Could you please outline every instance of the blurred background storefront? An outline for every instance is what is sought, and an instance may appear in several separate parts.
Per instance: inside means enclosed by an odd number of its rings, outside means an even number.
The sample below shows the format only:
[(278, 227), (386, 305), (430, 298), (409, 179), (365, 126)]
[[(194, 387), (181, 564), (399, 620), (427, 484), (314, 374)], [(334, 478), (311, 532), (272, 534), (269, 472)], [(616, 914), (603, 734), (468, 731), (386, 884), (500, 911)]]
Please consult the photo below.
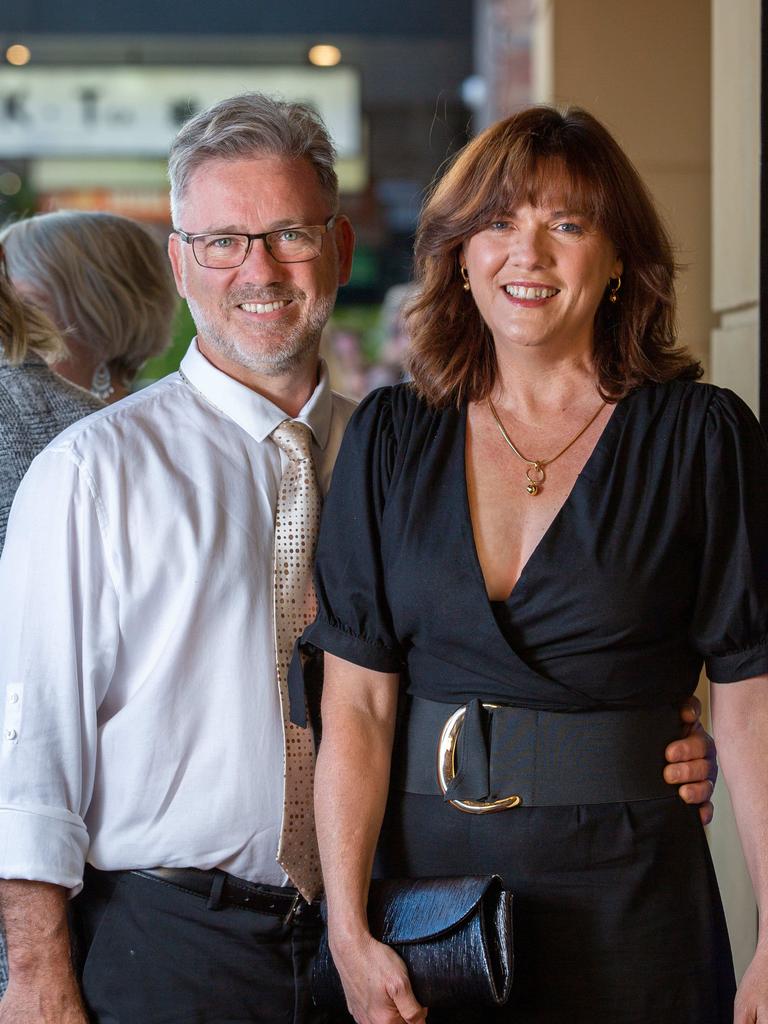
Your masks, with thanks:
[[(259, 89), (313, 102), (327, 119), (339, 147), (343, 206), (356, 225), (358, 248), (352, 282), (343, 290), (324, 345), (338, 389), (356, 396), (398, 377), (405, 339), (400, 312), (408, 291), (412, 234), (424, 190), (445, 159), (477, 129), (531, 101), (582, 104), (607, 123), (647, 180), (670, 226), (682, 268), (680, 282), (680, 337), (703, 361), (710, 381), (735, 389), (756, 410), (768, 416), (768, 344), (761, 344), (760, 293), (768, 284), (760, 272), (761, 215), (765, 238), (768, 202), (760, 203), (761, 99), (761, 0), (458, 0), (425, 0), (386, 7), (377, 0), (295, 0), (289, 5), (256, 4), (251, 0), (154, 4), (146, 0), (119, 7), (88, 0), (9, 0), (0, 14), (0, 219), (55, 208), (109, 209), (140, 219), (165, 235), (169, 228), (164, 158), (170, 138), (190, 111), (240, 90)], [(749, 961), (756, 937), (756, 910), (723, 783), (716, 792), (716, 819), (709, 832), (725, 902), (738, 971)], [(182, 312), (171, 351), (144, 369), (145, 382), (174, 369), (191, 333), (191, 321)]]
[[(63, 5), (53, 0), (11, 0), (0, 12), (0, 184), (0, 219), (53, 208), (105, 209), (141, 220), (166, 236), (170, 228), (165, 163), (169, 142), (189, 114), (231, 94), (253, 89), (313, 103), (326, 120), (338, 148), (342, 206), (354, 222), (358, 242), (352, 281), (341, 293), (324, 348), (339, 389), (356, 396), (398, 378), (402, 343), (398, 312), (410, 271), (411, 241), (423, 193), (442, 161), (467, 140), (470, 114), (461, 97), (461, 85), (472, 73), (473, 6), (471, 0), (425, 0), (390, 10), (375, 2), (294, 0), (290, 5), (258, 4), (248, 0), (223, 0), (215, 5), (138, 2), (125, 6), (79, 0)], [(143, 370), (143, 383), (174, 369), (191, 335), (192, 323), (182, 310), (172, 350)]]

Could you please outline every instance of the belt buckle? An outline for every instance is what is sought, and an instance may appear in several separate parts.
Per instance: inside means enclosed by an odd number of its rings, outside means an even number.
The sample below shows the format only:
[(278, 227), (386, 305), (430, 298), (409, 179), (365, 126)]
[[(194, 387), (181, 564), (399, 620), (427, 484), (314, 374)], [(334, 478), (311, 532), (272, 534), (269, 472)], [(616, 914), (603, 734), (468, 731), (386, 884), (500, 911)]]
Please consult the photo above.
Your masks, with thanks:
[(292, 923), (298, 912), (303, 898), (300, 892), (297, 892), (293, 899), (290, 907), (283, 919), (282, 924), (286, 926)]
[[(437, 773), (438, 783), (441, 793), (445, 796), (448, 786), (456, 775), (455, 758), (458, 739), (466, 712), (466, 706), (462, 706), (448, 718), (441, 732), (437, 749)], [(474, 814), (492, 813), (516, 807), (523, 803), (520, 795), (511, 795), (496, 800), (482, 801), (449, 799), (447, 803), (464, 812)], [(482, 707), (487, 710), (492, 710), (501, 706), (490, 703), (483, 703)]]

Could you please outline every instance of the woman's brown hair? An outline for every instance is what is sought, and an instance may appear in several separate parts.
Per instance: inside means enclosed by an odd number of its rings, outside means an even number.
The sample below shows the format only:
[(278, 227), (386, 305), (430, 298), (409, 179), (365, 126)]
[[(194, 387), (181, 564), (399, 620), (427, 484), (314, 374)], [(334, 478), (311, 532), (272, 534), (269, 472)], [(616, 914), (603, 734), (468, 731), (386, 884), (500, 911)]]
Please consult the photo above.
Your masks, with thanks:
[(575, 107), (564, 110), (541, 106), (528, 108), (489, 127), (463, 149), (431, 191), (421, 215), (415, 246), (417, 296), (407, 315), (412, 347), (408, 365), (416, 391), (436, 408), (487, 398), (496, 383), (497, 366), (493, 339), (469, 292), (463, 290), (458, 256), (463, 242), (498, 218), (523, 204), (544, 205), (550, 197), (584, 214), (610, 239), (623, 263), (621, 287), (615, 303), (608, 302), (608, 288), (596, 315), (594, 327), (595, 364), (600, 394), (613, 403), (646, 382), (662, 382), (677, 378), (695, 379), (701, 375), (701, 365), (676, 343), (674, 278), (676, 270), (671, 242), (640, 175), (608, 131), (586, 111)]
[(65, 353), (65, 346), (59, 333), (53, 324), (45, 314), (20, 296), (9, 280), (6, 267), (4, 250), (0, 244), (0, 348), (6, 360), (14, 365), (23, 362), (30, 350), (50, 361), (60, 358)]

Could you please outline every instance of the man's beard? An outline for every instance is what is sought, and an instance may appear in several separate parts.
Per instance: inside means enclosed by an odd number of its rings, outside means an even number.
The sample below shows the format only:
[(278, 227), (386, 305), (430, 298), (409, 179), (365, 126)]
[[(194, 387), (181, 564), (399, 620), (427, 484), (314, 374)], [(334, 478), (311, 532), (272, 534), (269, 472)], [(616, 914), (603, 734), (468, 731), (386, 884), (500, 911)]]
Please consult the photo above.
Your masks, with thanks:
[(267, 376), (282, 376), (299, 366), (310, 353), (317, 351), (322, 331), (334, 307), (335, 295), (329, 295), (315, 303), (312, 309), (289, 326), (281, 329), (277, 323), (254, 324), (252, 334), (246, 335), (247, 325), (228, 331), (227, 314), (242, 302), (267, 303), (284, 299), (302, 300), (307, 297), (301, 290), (255, 294), (253, 289), (244, 288), (229, 295), (219, 306), (220, 316), (213, 322), (195, 300), (187, 298), (187, 303), (199, 335), (223, 357), (247, 370)]

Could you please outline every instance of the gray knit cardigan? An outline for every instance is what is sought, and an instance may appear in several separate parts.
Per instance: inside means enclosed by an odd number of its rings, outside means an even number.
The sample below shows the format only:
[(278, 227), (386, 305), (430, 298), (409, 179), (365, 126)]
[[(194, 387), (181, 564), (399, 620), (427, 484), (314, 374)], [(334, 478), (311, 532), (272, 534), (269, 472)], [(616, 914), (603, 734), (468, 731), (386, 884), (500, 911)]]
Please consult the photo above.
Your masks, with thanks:
[(3, 547), (10, 508), (18, 485), (34, 457), (59, 433), (75, 421), (103, 407), (103, 403), (88, 392), (70, 383), (50, 370), (38, 356), (31, 353), (21, 365), (11, 366), (0, 350), (0, 552)]

